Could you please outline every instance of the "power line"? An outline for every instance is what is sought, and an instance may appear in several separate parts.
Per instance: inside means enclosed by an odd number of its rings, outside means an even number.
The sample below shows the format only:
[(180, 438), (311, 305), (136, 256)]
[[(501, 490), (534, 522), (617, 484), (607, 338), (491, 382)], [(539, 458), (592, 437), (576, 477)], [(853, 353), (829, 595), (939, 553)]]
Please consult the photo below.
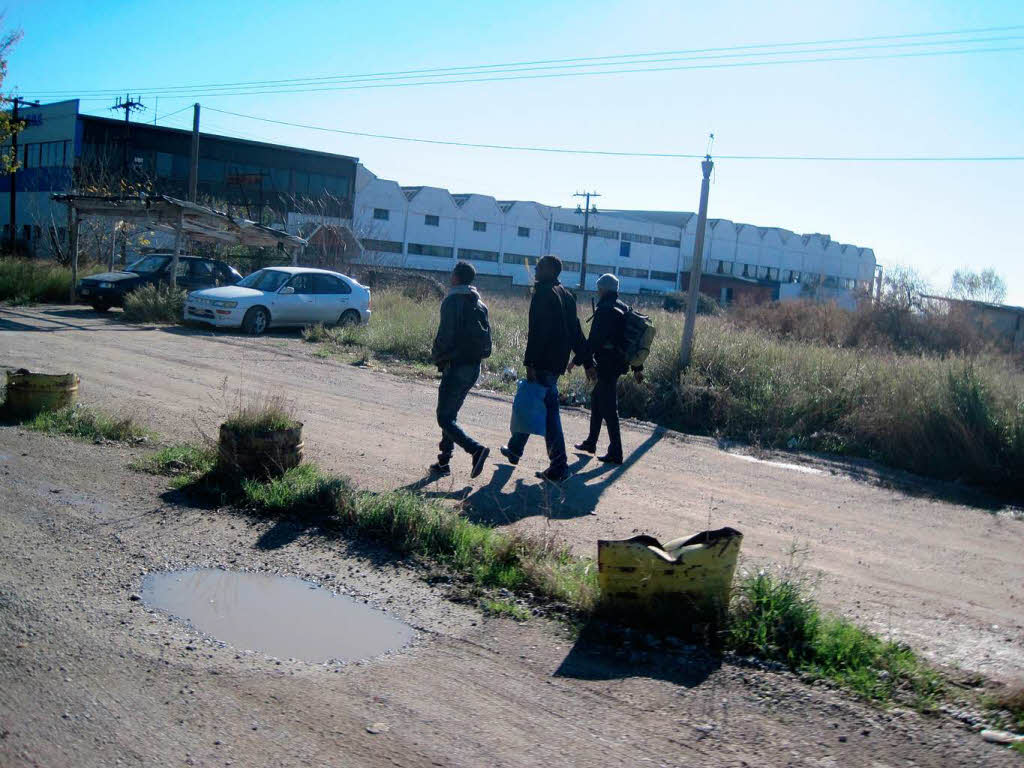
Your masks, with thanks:
[[(208, 107), (204, 107), (210, 111), (241, 118), (291, 127), (357, 137), (425, 144), (481, 149), (579, 155), (671, 159), (701, 159), (705, 155), (695, 154), (577, 149), (568, 148), (477, 143), (451, 140), (429, 139), (348, 130), (307, 124), (262, 117)], [(715, 159), (724, 160), (859, 162), (1011, 162), (1024, 160), (1024, 155), (984, 156), (883, 156), (864, 157), (842, 156), (758, 155), (717, 155)]]
[[(441, 77), (454, 76), (458, 73), (480, 74), (490, 70), (509, 71), (509, 69), (539, 65), (562, 65), (561, 68), (583, 66), (612, 66), (617, 61), (632, 59), (741, 51), (754, 51), (767, 48), (793, 49), (808, 46), (871, 42), (885, 40), (902, 40), (927, 37), (946, 37), (962, 35), (1013, 31), (1024, 29), (1024, 25), (1004, 26), (846, 38), (791, 42), (754, 44), (584, 57), (533, 60), (488, 64), (392, 71), (255, 81), (242, 81), (231, 83), (214, 83), (129, 89), (148, 94), (169, 94), (176, 91), (207, 89), (256, 88), (271, 85), (306, 85), (325, 82), (358, 81), (380, 79), (406, 79), (416, 76), (430, 76)], [(855, 46), (838, 50), (852, 50), (875, 47), (906, 47), (912, 45), (968, 44), (972, 40), (943, 40), (918, 43), (891, 43), (880, 46)], [(117, 94), (125, 89), (95, 89), (36, 91), (38, 95), (73, 94)], [(786, 51), (761, 51), (760, 53), (739, 55), (780, 55)], [(592, 64), (588, 62), (609, 62), (605, 64)], [(810, 51), (796, 51), (801, 54)]]

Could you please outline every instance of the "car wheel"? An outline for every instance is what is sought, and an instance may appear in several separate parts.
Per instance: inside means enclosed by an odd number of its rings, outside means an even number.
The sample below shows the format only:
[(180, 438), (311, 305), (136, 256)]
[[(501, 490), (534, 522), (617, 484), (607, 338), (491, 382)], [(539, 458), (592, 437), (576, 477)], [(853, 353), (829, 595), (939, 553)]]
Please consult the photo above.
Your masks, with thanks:
[(97, 302), (97, 303), (92, 304), (92, 308), (99, 313), (105, 313), (110, 309), (111, 305), (109, 304)]
[(349, 309), (342, 313), (341, 317), (339, 318), (338, 325), (342, 327), (345, 327), (357, 325), (361, 322), (361, 318), (360, 314), (357, 310)]
[(269, 326), (270, 318), (267, 310), (258, 307), (248, 310), (243, 319), (242, 328), (244, 332), (250, 335), (257, 336), (265, 332)]

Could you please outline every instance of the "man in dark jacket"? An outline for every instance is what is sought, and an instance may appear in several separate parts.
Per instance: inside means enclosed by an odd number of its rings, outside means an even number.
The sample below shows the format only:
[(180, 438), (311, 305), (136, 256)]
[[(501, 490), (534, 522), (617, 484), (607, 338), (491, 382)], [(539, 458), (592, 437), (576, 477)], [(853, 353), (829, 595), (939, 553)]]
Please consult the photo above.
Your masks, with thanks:
[[(575, 296), (560, 283), (561, 262), (556, 256), (548, 255), (538, 260), (535, 270), (536, 280), (529, 310), (529, 328), (524, 362), (528, 380), (537, 382), (545, 388), (546, 423), (545, 438), (550, 466), (537, 476), (554, 482), (561, 482), (568, 478), (567, 459), (559, 411), (558, 378), (566, 372), (571, 350), (578, 355), (586, 355), (585, 341), (576, 312)], [(518, 464), (529, 436), (525, 433), (514, 433), (501, 452), (512, 464)]]
[(472, 460), (470, 477), (475, 478), (481, 473), (490, 450), (477, 442), (463, 431), (456, 421), (460, 409), (479, 376), (481, 360), (490, 355), (491, 347), (488, 313), (476, 290), (471, 284), (475, 277), (475, 269), (468, 263), (461, 261), (456, 264), (451, 276), (449, 293), (441, 304), (439, 325), (432, 349), (432, 359), (442, 375), (438, 392), (437, 421), (442, 431), (437, 462), (429, 467), (431, 474), (439, 477), (451, 474), (449, 463), (456, 444), (468, 453)]
[[(602, 421), (606, 424), (609, 440), (609, 446), (606, 454), (597, 458), (603, 462), (618, 465), (623, 464), (623, 453), (617, 409), (617, 386), (619, 377), (627, 372), (629, 368), (624, 353), (624, 334), (625, 318), (628, 307), (618, 298), (618, 279), (610, 273), (601, 276), (597, 282), (599, 298), (593, 317), (586, 353), (574, 359), (573, 364), (582, 364), (586, 368), (588, 379), (596, 381), (591, 400), (591, 414), (589, 436), (575, 447), (581, 451), (595, 454)], [(642, 367), (632, 369), (637, 381), (642, 381)]]

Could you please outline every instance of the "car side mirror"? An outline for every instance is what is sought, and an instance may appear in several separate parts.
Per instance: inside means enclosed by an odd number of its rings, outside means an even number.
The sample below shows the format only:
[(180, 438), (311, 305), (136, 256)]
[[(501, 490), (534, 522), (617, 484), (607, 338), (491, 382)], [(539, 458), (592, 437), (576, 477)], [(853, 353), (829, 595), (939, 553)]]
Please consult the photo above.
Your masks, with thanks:
[(290, 295), (295, 293), (294, 287), (290, 286), (286, 286), (279, 291), (280, 295)]

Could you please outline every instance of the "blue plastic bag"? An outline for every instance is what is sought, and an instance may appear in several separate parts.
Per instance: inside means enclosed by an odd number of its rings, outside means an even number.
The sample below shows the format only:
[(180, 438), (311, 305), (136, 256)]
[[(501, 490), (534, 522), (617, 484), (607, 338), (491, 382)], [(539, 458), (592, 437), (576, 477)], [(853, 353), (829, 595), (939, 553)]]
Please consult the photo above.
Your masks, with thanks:
[(522, 433), (540, 435), (545, 435), (547, 415), (545, 402), (546, 388), (538, 383), (521, 379), (518, 383), (517, 392), (514, 399), (510, 427), (511, 433)]

